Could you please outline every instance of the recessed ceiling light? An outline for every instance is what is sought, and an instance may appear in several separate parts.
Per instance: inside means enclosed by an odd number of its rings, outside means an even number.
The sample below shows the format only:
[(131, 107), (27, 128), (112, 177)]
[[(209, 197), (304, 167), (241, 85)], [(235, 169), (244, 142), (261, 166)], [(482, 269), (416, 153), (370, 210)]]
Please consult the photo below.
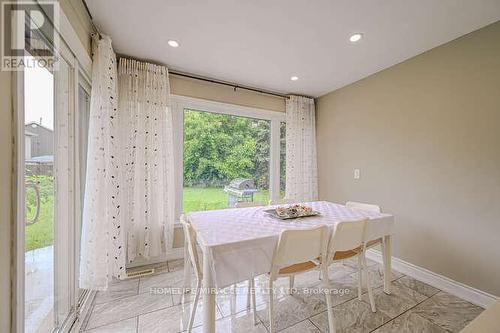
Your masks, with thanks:
[(179, 47), (179, 43), (177, 41), (173, 40), (169, 40), (168, 43), (169, 46), (174, 47), (174, 48)]
[(290, 79), (293, 81), (296, 81), (300, 78), (297, 76), (292, 76)]
[(352, 34), (349, 39), (351, 41), (349, 42), (355, 43), (361, 40), (363, 36), (363, 34), (359, 33), (354, 33), (356, 34)]

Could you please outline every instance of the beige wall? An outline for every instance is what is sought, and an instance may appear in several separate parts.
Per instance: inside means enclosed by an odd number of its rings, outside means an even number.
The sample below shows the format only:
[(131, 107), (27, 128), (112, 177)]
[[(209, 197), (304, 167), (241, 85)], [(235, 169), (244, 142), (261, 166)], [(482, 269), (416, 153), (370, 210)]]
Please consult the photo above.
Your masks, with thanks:
[(235, 92), (233, 87), (217, 84), (171, 75), (170, 77), (171, 93), (174, 94), (198, 98), (220, 102), (258, 108), (281, 112), (285, 112), (285, 102), (283, 98), (242, 89), (237, 89)]
[[(396, 215), (396, 234), (394, 238), (394, 256), (492, 294), (500, 296), (500, 21), (494, 24), (319, 98), (317, 105), (317, 122), (319, 189), (321, 199), (343, 202), (349, 200), (377, 203), (386, 211)], [(361, 168), (361, 179), (353, 180), (353, 168)]]

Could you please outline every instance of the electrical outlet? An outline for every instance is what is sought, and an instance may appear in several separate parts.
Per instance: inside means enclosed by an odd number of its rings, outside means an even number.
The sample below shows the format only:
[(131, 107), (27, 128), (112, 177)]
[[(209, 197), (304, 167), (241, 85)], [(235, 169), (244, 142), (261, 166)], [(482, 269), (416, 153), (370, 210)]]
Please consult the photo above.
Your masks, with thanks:
[(360, 169), (354, 169), (354, 179), (360, 179)]

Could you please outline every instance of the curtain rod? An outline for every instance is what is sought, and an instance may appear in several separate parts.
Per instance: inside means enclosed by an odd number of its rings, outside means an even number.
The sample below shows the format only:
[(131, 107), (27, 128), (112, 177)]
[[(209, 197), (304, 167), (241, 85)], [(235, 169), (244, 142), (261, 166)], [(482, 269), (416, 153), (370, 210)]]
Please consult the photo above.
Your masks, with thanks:
[[(269, 95), (285, 99), (289, 98), (288, 95), (256, 88), (225, 81), (209, 78), (171, 69), (168, 69), (169, 75), (179, 76), (211, 83), (233, 87), (234, 91), (241, 89)], [(156, 65), (168, 67), (163, 64), (159, 62), (148, 59), (143, 59), (122, 54), (117, 54), (117, 58), (126, 58), (144, 62), (148, 62)], [(305, 97), (312, 98), (307, 96), (302, 96)]]
[(169, 70), (169, 74), (193, 79), (207, 82), (216, 84), (229, 86), (234, 88), (234, 91), (241, 89), (269, 95), (278, 97), (287, 99), (288, 97), (287, 95), (274, 92), (256, 88), (245, 86), (230, 82), (214, 79), (208, 78), (187, 73), (177, 71), (173, 70)]
[(198, 80), (233, 87), (235, 91), (238, 89), (242, 89), (269, 95), (286, 99), (288, 99), (290, 95), (313, 99), (315, 98), (310, 96), (305, 95), (295, 94), (283, 94), (267, 90), (241, 85), (234, 83), (205, 77), (187, 73), (169, 69), (169, 74)]

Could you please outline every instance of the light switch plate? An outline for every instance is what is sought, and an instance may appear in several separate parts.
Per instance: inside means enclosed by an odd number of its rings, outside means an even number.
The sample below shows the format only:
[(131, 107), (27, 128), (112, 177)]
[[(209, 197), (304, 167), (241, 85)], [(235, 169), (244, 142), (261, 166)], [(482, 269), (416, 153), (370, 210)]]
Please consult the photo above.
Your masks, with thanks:
[(360, 179), (360, 169), (354, 169), (354, 179)]

